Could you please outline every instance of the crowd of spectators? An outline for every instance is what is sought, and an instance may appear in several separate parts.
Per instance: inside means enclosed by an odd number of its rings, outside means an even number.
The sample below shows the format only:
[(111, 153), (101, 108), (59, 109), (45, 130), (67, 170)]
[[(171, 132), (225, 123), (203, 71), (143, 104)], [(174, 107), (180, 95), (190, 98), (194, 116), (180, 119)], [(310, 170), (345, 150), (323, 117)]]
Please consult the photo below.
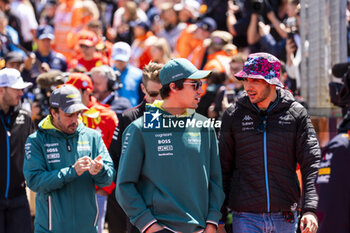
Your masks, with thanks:
[[(300, 4), (298, 0), (239, 0), (231, 1), (181, 0), (176, 1), (158, 0), (143, 0), (135, 1), (123, 0), (113, 1), (101, 0), (97, 1), (85, 0), (0, 0), (0, 46), (1, 68), (16, 65), (25, 80), (33, 83), (33, 87), (27, 91), (25, 96), (29, 111), (34, 102), (43, 103), (42, 99), (43, 87), (37, 85), (36, 80), (39, 75), (54, 70), (60, 70), (67, 78), (71, 72), (89, 72), (92, 68), (107, 65), (122, 73), (118, 93), (122, 97), (128, 98), (134, 107), (144, 98), (140, 88), (141, 70), (151, 61), (162, 64), (173, 58), (181, 57), (189, 59), (198, 69), (213, 70), (213, 75), (203, 86), (203, 100), (198, 111), (207, 116), (217, 116), (217, 113), (213, 115), (214, 102), (216, 109), (225, 109), (225, 106), (218, 106), (217, 100), (224, 96), (222, 90), (227, 89), (231, 99), (232, 85), (230, 80), (233, 76), (231, 66), (238, 60), (234, 55), (244, 56), (257, 51), (269, 52), (285, 63), (286, 75), (284, 85), (295, 94), (299, 95), (300, 81), (299, 65), (301, 61), (300, 48), (300, 39), (298, 32)], [(222, 104), (227, 106), (227, 97)], [(235, 93), (241, 93), (235, 86)], [(124, 58), (115, 60), (118, 56)], [(34, 114), (33, 118), (40, 118)]]
[[(33, 83), (32, 87), (25, 89), (21, 105), (31, 112), (32, 118), (36, 124), (48, 114), (48, 100), (50, 93), (56, 86), (74, 78), (79, 72), (91, 77), (94, 87), (90, 87), (89, 95), (94, 95), (99, 103), (108, 104), (119, 117), (124, 110), (138, 105), (145, 98), (141, 88), (143, 68), (152, 61), (163, 65), (173, 58), (185, 58), (192, 62), (198, 69), (211, 70), (213, 75), (202, 83), (203, 92), (197, 112), (209, 117), (220, 119), (226, 108), (235, 101), (243, 90), (242, 84), (235, 79), (233, 74), (241, 70), (248, 54), (259, 51), (273, 54), (282, 61), (282, 80), (286, 89), (299, 96), (300, 80), (301, 40), (298, 33), (300, 5), (298, 0), (139, 0), (135, 1), (127, 0), (0, 0), (0, 68), (14, 68), (19, 70), (24, 81)], [(107, 88), (99, 88), (99, 83), (104, 82), (106, 76)], [(84, 90), (88, 87), (82, 86)]]

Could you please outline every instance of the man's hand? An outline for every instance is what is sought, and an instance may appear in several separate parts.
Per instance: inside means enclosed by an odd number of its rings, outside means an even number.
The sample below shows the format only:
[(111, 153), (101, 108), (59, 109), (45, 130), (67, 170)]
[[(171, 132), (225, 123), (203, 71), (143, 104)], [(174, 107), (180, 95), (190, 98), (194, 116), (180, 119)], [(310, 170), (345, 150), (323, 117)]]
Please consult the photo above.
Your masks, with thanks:
[(102, 155), (98, 155), (94, 160), (91, 160), (91, 165), (89, 171), (90, 174), (93, 175), (97, 175), (99, 173), (103, 166)]
[(204, 233), (216, 233), (217, 231), (217, 229), (215, 225), (210, 223), (209, 222), (206, 226), (205, 231), (204, 229)]
[(294, 54), (297, 48), (296, 44), (293, 39), (287, 39), (286, 41), (286, 45), (285, 47), (287, 54)]
[(217, 233), (226, 233), (225, 226), (225, 224), (219, 224), (217, 231)]
[(36, 60), (36, 56), (32, 51), (24, 60), (24, 69), (29, 70), (31, 70)]
[(153, 233), (158, 231), (163, 230), (163, 226), (162, 228), (159, 224), (155, 223), (153, 224), (148, 228), (146, 229), (145, 233)]
[(86, 156), (80, 158), (75, 162), (74, 167), (74, 168), (78, 176), (82, 175), (84, 172), (89, 170), (90, 169), (91, 159), (90, 157)]
[(43, 72), (49, 72), (50, 71), (50, 67), (48, 63), (44, 62), (42, 63), (41, 64), (41, 68)]
[(314, 213), (310, 212), (305, 212), (307, 213), (304, 213), (301, 219), (300, 224), (300, 228), (302, 233), (316, 233), (316, 232), (318, 228), (318, 224), (317, 217)]

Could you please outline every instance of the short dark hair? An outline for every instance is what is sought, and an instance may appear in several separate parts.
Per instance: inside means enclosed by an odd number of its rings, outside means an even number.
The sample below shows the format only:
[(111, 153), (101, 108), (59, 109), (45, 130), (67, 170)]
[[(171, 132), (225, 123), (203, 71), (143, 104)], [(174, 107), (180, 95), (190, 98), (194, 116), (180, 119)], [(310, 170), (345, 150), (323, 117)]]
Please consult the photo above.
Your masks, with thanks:
[[(170, 84), (172, 83), (167, 84), (163, 85), (161, 89), (160, 90), (160, 94), (162, 99), (164, 99), (168, 97), (170, 92)], [(184, 83), (186, 79), (179, 79), (181, 80), (177, 80), (173, 82), (171, 82), (175, 84), (175, 88), (179, 90), (183, 89), (184, 85), (183, 83)]]

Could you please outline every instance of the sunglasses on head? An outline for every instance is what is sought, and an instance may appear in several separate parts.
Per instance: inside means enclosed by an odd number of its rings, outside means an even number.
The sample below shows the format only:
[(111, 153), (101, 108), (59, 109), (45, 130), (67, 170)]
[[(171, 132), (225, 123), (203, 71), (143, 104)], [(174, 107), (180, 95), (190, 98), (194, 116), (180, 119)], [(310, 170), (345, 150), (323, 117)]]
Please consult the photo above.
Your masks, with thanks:
[(194, 86), (194, 90), (198, 90), (202, 85), (202, 82), (200, 81), (198, 82), (184, 83), (183, 84), (189, 85), (193, 85)]

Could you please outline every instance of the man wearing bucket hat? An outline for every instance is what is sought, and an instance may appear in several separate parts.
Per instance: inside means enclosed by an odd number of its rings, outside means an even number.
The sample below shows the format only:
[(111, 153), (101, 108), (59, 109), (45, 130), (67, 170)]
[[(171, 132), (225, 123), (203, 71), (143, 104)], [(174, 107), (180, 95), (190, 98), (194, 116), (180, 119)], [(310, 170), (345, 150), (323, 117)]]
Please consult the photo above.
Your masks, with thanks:
[(97, 219), (98, 215), (95, 185), (102, 187), (110, 185), (115, 175), (113, 164), (100, 133), (93, 129), (87, 128), (80, 120), (80, 113), (88, 108), (82, 104), (80, 92), (74, 86), (66, 84), (54, 90), (50, 97), (50, 114), (39, 123), (39, 129), (28, 137), (25, 147), (25, 158), (23, 171), (29, 188), (37, 193), (36, 200), (36, 215), (34, 223), (35, 232), (97, 232)]
[(5, 233), (16, 232), (31, 233), (31, 220), (28, 201), (26, 196), (25, 185), (22, 169), (24, 157), (24, 148), (26, 137), (34, 131), (34, 126), (31, 119), (30, 113), (21, 108), (19, 104), (25, 88), (32, 86), (31, 83), (24, 82), (18, 70), (10, 68), (0, 69), (0, 139), (1, 143), (0, 150), (0, 219), (0, 231)]
[(142, 232), (216, 232), (218, 221), (221, 215), (220, 210), (224, 198), (221, 183), (221, 172), (214, 127), (202, 123), (210, 120), (193, 111), (198, 105), (202, 91), (200, 79), (206, 78), (211, 72), (199, 70), (186, 59), (180, 58), (171, 60), (164, 65), (160, 72), (159, 77), (162, 86), (160, 93), (163, 101), (156, 101), (151, 105), (147, 105), (143, 116), (131, 123), (123, 134), (122, 151), (118, 170), (116, 194), (117, 200), (134, 225)]
[[(300, 226), (301, 232), (316, 232), (318, 227), (317, 218), (315, 214), (318, 200), (314, 184), (318, 169), (320, 157), (320, 150), (315, 131), (305, 108), (295, 100), (288, 90), (283, 90), (283, 86), (279, 79), (280, 71), (280, 61), (272, 55), (265, 53), (255, 53), (248, 56), (243, 68), (235, 77), (243, 82), (245, 93), (238, 101), (227, 109), (222, 118), (222, 125), (219, 137), (219, 146), (222, 169), (223, 183), (226, 199), (222, 209), (224, 213), (227, 207), (233, 211), (232, 216), (233, 232), (265, 232), (266, 228), (273, 232), (296, 232), (298, 224), (298, 210), (301, 209), (301, 216)], [(299, 184), (296, 172), (297, 162), (301, 167), (303, 193), (301, 198)]]

